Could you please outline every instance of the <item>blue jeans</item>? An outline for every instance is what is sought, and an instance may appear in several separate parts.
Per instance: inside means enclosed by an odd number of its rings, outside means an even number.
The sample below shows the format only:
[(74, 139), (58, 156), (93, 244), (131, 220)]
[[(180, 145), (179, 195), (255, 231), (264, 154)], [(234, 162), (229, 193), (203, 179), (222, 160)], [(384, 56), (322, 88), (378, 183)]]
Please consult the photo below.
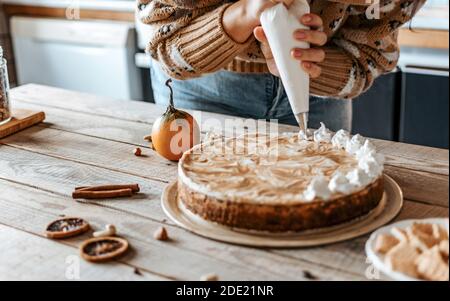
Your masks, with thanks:
[[(260, 119), (278, 119), (278, 123), (297, 125), (286, 94), (280, 79), (270, 74), (247, 74), (224, 71), (220, 71), (215, 73), (206, 75), (199, 78), (184, 80), (173, 80), (174, 99), (175, 107), (219, 113), (247, 118)], [(352, 107), (351, 100), (344, 100), (310, 97), (309, 128), (318, 128), (320, 122), (324, 122), (329, 128), (335, 131), (342, 129), (351, 130), (352, 114)], [(162, 105), (167, 105), (169, 98), (169, 90), (165, 85), (168, 76), (163, 72), (157, 62), (153, 61), (151, 68), (151, 79), (155, 102)]]

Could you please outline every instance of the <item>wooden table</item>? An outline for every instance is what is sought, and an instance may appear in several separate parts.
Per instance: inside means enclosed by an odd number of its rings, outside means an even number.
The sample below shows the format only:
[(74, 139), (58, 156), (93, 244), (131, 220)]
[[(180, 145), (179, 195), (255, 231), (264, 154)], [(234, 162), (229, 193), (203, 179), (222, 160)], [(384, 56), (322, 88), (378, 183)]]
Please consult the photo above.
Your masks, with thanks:
[[(113, 100), (37, 85), (28, 85), (11, 90), (13, 107), (42, 110), (47, 114), (47, 122), (0, 140), (0, 279), (36, 279), (63, 280), (77, 278), (77, 270), (81, 280), (168, 280), (197, 280), (205, 273), (215, 273), (223, 280), (300, 280), (314, 278), (325, 280), (366, 280), (366, 272), (373, 274), (364, 252), (366, 236), (341, 243), (306, 249), (260, 249), (236, 246), (206, 239), (190, 233), (174, 225), (165, 215), (160, 206), (160, 196), (165, 185), (177, 177), (176, 164), (166, 161), (154, 153), (142, 137), (150, 132), (152, 122), (165, 108), (142, 102)], [(397, 219), (436, 217), (448, 217), (448, 192), (449, 152), (446, 150), (375, 140), (376, 147), (387, 157), (386, 170), (402, 187), (406, 198), (403, 210)], [(132, 250), (115, 262), (103, 264), (93, 264), (78, 259), (78, 245), (91, 234), (75, 238), (56, 241), (45, 238), (43, 232), (46, 224), (61, 216), (77, 216), (87, 219), (96, 229), (113, 222), (120, 234), (129, 240)], [(139, 183), (142, 193), (132, 198), (103, 201), (77, 202), (71, 198), (71, 191), (77, 186), (107, 183), (129, 183)], [(161, 224), (167, 228), (172, 241), (164, 242), (154, 240), (152, 234)], [(147, 157), (135, 157), (132, 150), (140, 146)], [(225, 116), (205, 112), (204, 116), (213, 116), (224, 120)], [(293, 126), (281, 130), (296, 130)]]

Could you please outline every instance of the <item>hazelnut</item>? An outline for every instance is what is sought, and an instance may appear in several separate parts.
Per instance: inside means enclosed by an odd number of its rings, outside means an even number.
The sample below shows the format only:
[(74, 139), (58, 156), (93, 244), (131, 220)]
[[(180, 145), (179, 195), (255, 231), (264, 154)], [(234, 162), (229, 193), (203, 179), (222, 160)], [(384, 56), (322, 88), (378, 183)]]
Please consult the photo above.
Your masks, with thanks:
[(212, 273), (208, 274), (206, 274), (200, 277), (200, 280), (203, 281), (218, 281), (219, 279), (219, 278), (216, 274)]
[(134, 151), (134, 155), (137, 156), (141, 156), (142, 154), (142, 150), (140, 148), (136, 148)]
[(107, 225), (106, 225), (104, 230), (94, 232), (93, 235), (93, 236), (97, 238), (98, 237), (102, 237), (115, 236), (117, 231), (115, 226), (110, 224), (109, 224)]
[(165, 241), (167, 241), (169, 239), (167, 231), (164, 227), (159, 227), (154, 233), (153, 235), (156, 240)]

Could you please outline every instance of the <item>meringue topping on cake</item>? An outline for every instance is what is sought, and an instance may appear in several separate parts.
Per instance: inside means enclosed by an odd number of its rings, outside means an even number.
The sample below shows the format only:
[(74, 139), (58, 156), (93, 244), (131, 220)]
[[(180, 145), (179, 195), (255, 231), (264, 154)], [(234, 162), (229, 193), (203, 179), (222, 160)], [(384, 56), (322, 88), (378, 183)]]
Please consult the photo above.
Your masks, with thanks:
[(285, 133), (275, 136), (253, 133), (226, 139), (215, 139), (197, 146), (185, 153), (179, 165), (179, 175), (181, 180), (192, 189), (213, 197), (239, 202), (263, 203), (301, 203), (322, 200), (327, 201), (362, 189), (380, 176), (383, 168), (383, 160), (369, 141), (356, 134), (351, 140), (349, 134), (342, 130), (333, 135), (322, 122), (320, 129), (314, 132), (314, 140), (305, 140), (296, 133)]
[(320, 142), (324, 142), (328, 143), (332, 141), (331, 140), (333, 136), (332, 132), (326, 128), (325, 124), (323, 122), (319, 123), (321, 124), (320, 128), (318, 130), (314, 131), (314, 141), (320, 143)]

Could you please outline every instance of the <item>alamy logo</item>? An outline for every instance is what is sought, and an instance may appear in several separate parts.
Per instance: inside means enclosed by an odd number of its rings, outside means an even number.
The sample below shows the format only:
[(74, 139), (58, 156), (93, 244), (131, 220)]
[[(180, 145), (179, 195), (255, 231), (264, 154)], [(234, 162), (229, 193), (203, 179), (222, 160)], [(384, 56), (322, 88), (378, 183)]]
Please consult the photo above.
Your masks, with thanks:
[(66, 257), (65, 261), (66, 267), (65, 274), (65, 278), (68, 280), (79, 280), (80, 278), (80, 260), (79, 256), (75, 255), (70, 255)]
[(367, 257), (366, 258), (366, 264), (368, 264), (368, 266), (365, 271), (365, 277), (369, 280), (379, 280), (380, 278), (380, 272), (373, 264), (371, 260)]
[(72, 0), (69, 4), (69, 5), (66, 9), (65, 14), (67, 19), (70, 20), (79, 20), (81, 19), (80, 14), (80, 4), (79, 0)]
[(380, 19), (380, 1), (378, 0), (374, 0), (372, 1), (370, 0), (365, 1), (368, 3), (372, 3), (366, 10), (366, 18), (370, 20), (374, 19)]

